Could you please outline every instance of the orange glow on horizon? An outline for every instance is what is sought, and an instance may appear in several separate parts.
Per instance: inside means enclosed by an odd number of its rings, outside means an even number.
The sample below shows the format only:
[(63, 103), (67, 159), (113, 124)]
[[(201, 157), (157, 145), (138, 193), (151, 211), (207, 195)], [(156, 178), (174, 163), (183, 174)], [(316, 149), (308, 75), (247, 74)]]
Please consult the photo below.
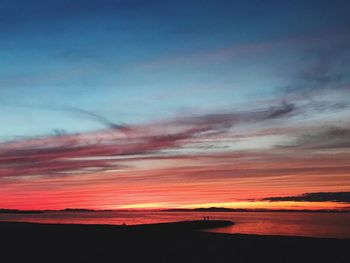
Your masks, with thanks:
[(103, 209), (136, 209), (134, 210), (143, 209), (162, 209), (177, 208), (190, 209), (201, 208), (220, 207), (236, 209), (259, 209), (276, 210), (280, 209), (297, 210), (346, 210), (350, 209), (347, 205), (341, 203), (331, 202), (307, 202), (285, 201), (274, 202), (266, 201), (242, 201), (238, 202), (234, 202), (212, 203), (194, 204), (184, 205), (177, 205), (165, 203), (149, 203), (135, 204), (119, 206), (107, 206)]
[(87, 172), (62, 176), (38, 176), (30, 175), (14, 177), (2, 177), (2, 182), (0, 194), (0, 208), (31, 210), (58, 210), (68, 208), (105, 209), (151, 209), (174, 208), (225, 207), (229, 208), (268, 209), (349, 209), (349, 204), (337, 202), (280, 202), (258, 201), (268, 197), (297, 196), (305, 193), (350, 191), (350, 175), (347, 163), (350, 157), (350, 153), (337, 153), (307, 156), (254, 151), (247, 153), (221, 153), (189, 156), (157, 157), (159, 160), (132, 157), (119, 162), (123, 169), (94, 172)]

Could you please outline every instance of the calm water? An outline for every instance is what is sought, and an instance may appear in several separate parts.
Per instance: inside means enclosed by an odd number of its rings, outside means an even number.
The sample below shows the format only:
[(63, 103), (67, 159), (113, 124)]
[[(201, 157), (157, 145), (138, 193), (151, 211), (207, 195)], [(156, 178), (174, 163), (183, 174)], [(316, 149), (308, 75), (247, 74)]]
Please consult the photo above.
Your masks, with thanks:
[(112, 224), (119, 225), (125, 223), (130, 225), (135, 224), (142, 224), (202, 219), (205, 216), (210, 216), (210, 219), (230, 220), (237, 223), (233, 226), (211, 230), (212, 232), (257, 234), (280, 235), (323, 237), (350, 238), (350, 213), (305, 213), (297, 212), (293, 213), (273, 212), (222, 212), (218, 213), (180, 212), (48, 212), (41, 214), (0, 214), (0, 221), (18, 221), (48, 223), (72, 223), (95, 224)]

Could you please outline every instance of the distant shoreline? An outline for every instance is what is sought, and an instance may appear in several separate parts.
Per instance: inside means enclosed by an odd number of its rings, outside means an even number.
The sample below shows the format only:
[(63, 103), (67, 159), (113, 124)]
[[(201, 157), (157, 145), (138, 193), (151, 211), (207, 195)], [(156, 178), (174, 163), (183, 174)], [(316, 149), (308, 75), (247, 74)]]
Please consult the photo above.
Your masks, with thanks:
[(303, 210), (283, 209), (236, 209), (220, 207), (211, 207), (209, 208), (203, 208), (185, 209), (179, 208), (181, 209), (168, 209), (162, 210), (160, 211), (169, 212), (294, 212), (313, 213), (349, 213), (350, 211), (350, 210), (327, 210), (323, 209), (315, 210)]
[(27, 210), (9, 209), (0, 209), (0, 214), (36, 214), (48, 212), (80, 212), (110, 212), (115, 210), (92, 210), (88, 209), (72, 208), (65, 208), (67, 209), (57, 210)]
[(279, 209), (237, 209), (221, 207), (211, 207), (209, 208), (199, 208), (189, 209), (183, 208), (161, 209), (131, 209), (99, 210), (88, 209), (76, 208), (68, 208), (60, 210), (29, 210), (7, 209), (0, 209), (0, 214), (35, 214), (51, 212), (75, 212), (79, 213), (88, 212), (136, 212), (140, 211), (153, 212), (209, 212), (207, 213), (214, 212), (273, 212), (298, 213), (350, 213), (350, 210), (328, 210), (324, 209), (314, 210), (307, 210)]

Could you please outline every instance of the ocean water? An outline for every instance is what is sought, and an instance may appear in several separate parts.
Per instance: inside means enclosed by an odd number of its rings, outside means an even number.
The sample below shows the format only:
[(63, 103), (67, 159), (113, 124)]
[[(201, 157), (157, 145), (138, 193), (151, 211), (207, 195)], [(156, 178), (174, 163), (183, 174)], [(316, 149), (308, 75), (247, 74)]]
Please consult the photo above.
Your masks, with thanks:
[(271, 235), (305, 236), (316, 237), (350, 238), (350, 213), (322, 213), (282, 212), (212, 212), (208, 213), (200, 212), (176, 212), (112, 211), (105, 211), (101, 212), (47, 212), (39, 214), (0, 214), (0, 221), (15, 221), (28, 222), (51, 223), (97, 224), (106, 224), (119, 225), (125, 223), (129, 225), (179, 221), (190, 220), (202, 220), (204, 216), (208, 216), (212, 219), (234, 221), (236, 224), (232, 226), (210, 230), (211, 232)]

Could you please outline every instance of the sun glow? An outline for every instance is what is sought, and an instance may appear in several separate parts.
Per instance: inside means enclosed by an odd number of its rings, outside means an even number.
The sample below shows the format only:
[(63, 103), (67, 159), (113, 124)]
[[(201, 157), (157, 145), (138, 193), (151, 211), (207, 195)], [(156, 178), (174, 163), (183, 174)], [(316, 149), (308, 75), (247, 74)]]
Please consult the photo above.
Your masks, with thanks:
[(321, 209), (329, 210), (333, 209), (338, 210), (349, 209), (349, 207), (344, 204), (333, 202), (307, 202), (285, 201), (269, 202), (271, 201), (241, 201), (239, 202), (228, 202), (206, 203), (201, 203), (184, 205), (180, 205), (172, 203), (163, 202), (153, 203), (143, 203), (126, 205), (118, 206), (104, 206), (103, 209), (158, 209), (179, 208), (190, 209), (201, 208), (220, 207), (236, 209), (258, 209), (277, 210), (281, 209), (296, 210), (323, 210)]

